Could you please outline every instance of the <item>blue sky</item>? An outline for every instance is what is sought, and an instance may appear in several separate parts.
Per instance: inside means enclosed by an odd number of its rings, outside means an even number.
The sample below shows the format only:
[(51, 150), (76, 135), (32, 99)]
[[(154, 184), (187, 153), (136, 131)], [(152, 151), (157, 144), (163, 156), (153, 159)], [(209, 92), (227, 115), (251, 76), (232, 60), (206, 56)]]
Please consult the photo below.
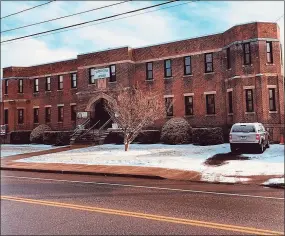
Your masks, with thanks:
[[(234, 25), (254, 21), (275, 21), (284, 14), (284, 2), (265, 1), (259, 2), (252, 1), (244, 2), (231, 1), (225, 2), (205, 1), (185, 2), (177, 2), (162, 6), (155, 9), (178, 5), (177, 6), (162, 10), (118, 20), (103, 23), (64, 32), (41, 37), (18, 41), (1, 45), (1, 67), (14, 66), (25, 66), (73, 58), (78, 54), (122, 46), (139, 47), (187, 38), (222, 32)], [(82, 11), (115, 3), (110, 1), (56, 1), (51, 3), (20, 14), (5, 18), (1, 20), (1, 31)], [(1, 41), (8, 39), (77, 23), (124, 12), (156, 4), (163, 1), (133, 1), (108, 8), (52, 22), (1, 34)], [(42, 3), (44, 1), (1, 1), (1, 17)], [(281, 31), (281, 40), (284, 45), (284, 16), (278, 21)]]

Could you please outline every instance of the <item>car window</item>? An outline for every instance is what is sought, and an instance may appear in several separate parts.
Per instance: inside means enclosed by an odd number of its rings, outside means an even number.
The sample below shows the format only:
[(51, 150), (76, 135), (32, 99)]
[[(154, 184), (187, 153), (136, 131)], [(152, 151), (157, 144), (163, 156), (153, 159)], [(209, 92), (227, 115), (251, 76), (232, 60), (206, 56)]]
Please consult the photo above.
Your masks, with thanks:
[(247, 133), (252, 132), (256, 132), (255, 129), (255, 127), (251, 125), (235, 125), (234, 127), (233, 125), (232, 132), (242, 132)]

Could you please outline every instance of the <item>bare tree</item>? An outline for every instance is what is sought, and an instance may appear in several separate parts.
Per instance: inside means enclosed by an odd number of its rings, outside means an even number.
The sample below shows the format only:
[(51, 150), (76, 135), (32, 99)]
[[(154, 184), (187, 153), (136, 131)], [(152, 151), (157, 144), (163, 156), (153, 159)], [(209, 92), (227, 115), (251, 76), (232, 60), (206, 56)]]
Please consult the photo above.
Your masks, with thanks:
[(157, 120), (161, 119), (165, 117), (165, 105), (163, 95), (159, 92), (148, 90), (143, 90), (133, 87), (123, 88), (121, 87), (115, 96), (115, 103), (107, 103), (105, 106), (113, 121), (117, 123), (119, 128), (121, 128), (124, 135), (124, 139), (125, 151), (128, 151), (130, 143), (135, 139), (142, 129), (143, 127), (148, 126), (152, 124)]

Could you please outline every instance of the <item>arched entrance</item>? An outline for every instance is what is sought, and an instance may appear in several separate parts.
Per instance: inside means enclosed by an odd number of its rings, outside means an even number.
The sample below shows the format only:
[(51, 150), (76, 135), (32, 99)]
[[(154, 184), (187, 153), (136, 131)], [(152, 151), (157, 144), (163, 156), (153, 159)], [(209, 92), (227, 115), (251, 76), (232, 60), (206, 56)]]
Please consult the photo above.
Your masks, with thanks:
[[(105, 108), (105, 103), (107, 103), (107, 102), (111, 105), (115, 103), (115, 102), (114, 98), (106, 94), (106, 93), (101, 92), (97, 94), (96, 95), (96, 96), (91, 97), (87, 103), (85, 111), (89, 112), (90, 116), (90, 120), (91, 126), (98, 122), (98, 126), (97, 124), (95, 128), (99, 128), (103, 125), (110, 119), (110, 115), (108, 113)], [(107, 125), (106, 125), (105, 129), (108, 128), (112, 127), (112, 121)]]
[[(90, 115), (91, 126), (97, 123), (98, 121), (98, 124), (93, 128), (98, 129), (104, 125), (110, 118), (110, 116), (108, 112), (106, 111), (105, 106), (106, 100), (102, 98), (100, 98), (93, 104)], [(112, 127), (112, 122), (108, 122), (110, 123), (106, 125), (105, 129), (108, 128)]]

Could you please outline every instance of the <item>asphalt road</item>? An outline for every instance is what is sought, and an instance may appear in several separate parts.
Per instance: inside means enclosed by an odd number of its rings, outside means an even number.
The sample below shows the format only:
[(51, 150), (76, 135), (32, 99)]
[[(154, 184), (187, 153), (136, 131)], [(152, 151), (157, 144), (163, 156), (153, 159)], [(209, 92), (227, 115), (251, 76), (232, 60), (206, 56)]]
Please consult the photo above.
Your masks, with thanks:
[(255, 235), (284, 234), (284, 190), (268, 188), (257, 186), (195, 183), (183, 181), (159, 180), (112, 177), (38, 173), (15, 171), (1, 171), (1, 235), (136, 235)]

